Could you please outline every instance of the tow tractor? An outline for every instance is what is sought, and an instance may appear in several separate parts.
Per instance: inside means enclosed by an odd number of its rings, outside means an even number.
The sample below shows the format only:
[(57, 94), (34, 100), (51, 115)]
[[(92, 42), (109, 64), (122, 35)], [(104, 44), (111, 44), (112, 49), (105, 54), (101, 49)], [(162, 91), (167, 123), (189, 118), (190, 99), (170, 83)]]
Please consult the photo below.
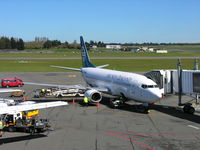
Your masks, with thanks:
[(28, 111), (20, 112), (13, 114), (7, 114), (2, 116), (3, 124), (3, 130), (5, 130), (11, 132), (19, 131), (20, 132), (26, 132), (31, 134), (32, 135), (36, 133), (42, 133), (46, 131), (50, 128), (49, 121), (48, 119), (39, 118), (39, 110), (34, 110), (32, 111)]

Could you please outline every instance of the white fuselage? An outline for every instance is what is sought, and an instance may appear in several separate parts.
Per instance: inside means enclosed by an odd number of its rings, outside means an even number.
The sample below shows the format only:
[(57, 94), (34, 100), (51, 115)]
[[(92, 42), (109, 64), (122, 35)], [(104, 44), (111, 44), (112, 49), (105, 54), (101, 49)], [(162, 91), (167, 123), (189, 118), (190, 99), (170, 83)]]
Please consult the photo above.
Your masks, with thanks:
[(124, 96), (128, 99), (137, 101), (145, 103), (151, 103), (161, 98), (161, 92), (155, 82), (142, 75), (137, 74), (133, 73), (118, 71), (106, 69), (96, 68), (82, 68), (81, 70), (83, 77), (87, 84), (88, 84), (92, 87), (97, 87), (101, 88), (108, 89), (109, 93), (113, 95), (120, 96)]

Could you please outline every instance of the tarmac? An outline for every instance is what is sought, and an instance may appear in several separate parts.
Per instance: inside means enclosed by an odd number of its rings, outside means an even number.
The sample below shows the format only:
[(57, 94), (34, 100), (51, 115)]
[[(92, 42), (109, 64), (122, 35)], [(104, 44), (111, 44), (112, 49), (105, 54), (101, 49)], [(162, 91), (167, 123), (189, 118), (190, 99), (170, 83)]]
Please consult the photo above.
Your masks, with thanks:
[[(178, 101), (178, 96), (169, 96), (164, 98), (156, 104), (151, 106), (151, 112), (148, 114), (143, 114), (135, 111), (134, 107), (137, 103), (130, 101), (124, 107), (117, 109), (112, 109), (110, 106), (107, 98), (103, 99), (99, 107), (93, 106), (85, 107), (80, 104), (80, 100), (75, 99), (75, 104), (71, 103), (72, 99), (67, 99), (69, 105), (65, 106), (41, 110), (41, 117), (46, 117), (50, 119), (50, 123), (52, 127), (52, 130), (42, 134), (31, 136), (27, 133), (11, 132), (5, 132), (2, 138), (0, 138), (0, 150), (7, 150), (15, 149), (26, 150), (57, 150), (55, 149), (64, 150), (147, 150), (192, 150), (200, 148), (200, 112), (196, 111), (194, 115), (185, 114), (177, 105)], [(18, 77), (28, 82), (64, 84), (72, 85), (75, 84), (85, 84), (80, 73), (74, 72), (63, 72), (57, 73), (53, 72), (49, 73), (35, 72), (33, 73), (30, 72), (26, 73), (1, 73), (0, 78), (11, 77)], [(26, 97), (27, 95), (31, 101), (33, 95), (32, 90), (43, 87), (28, 85), (22, 87), (26, 92)], [(184, 96), (184, 101), (192, 99)], [(6, 98), (10, 94), (6, 94), (1, 96)]]

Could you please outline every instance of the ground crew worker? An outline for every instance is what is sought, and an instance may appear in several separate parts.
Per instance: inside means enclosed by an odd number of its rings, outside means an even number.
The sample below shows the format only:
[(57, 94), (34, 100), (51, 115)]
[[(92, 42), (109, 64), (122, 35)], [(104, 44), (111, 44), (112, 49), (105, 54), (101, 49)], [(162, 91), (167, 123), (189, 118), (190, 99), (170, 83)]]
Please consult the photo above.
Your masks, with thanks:
[(85, 106), (88, 106), (88, 98), (86, 97), (85, 96), (83, 102)]
[(41, 95), (41, 96), (45, 96), (45, 89), (41, 89), (41, 93), (40, 91)]
[(45, 93), (45, 89), (41, 89), (41, 93)]
[(0, 137), (1, 137), (3, 133), (2, 134), (3, 127), (3, 123), (4, 122), (0, 121)]

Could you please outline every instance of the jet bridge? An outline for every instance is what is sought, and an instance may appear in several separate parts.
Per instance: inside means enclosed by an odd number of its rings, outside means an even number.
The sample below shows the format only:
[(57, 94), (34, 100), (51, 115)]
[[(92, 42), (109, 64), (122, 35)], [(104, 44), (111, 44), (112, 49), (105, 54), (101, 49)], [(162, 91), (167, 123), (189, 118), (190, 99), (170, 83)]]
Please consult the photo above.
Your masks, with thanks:
[(186, 95), (195, 97), (196, 102), (194, 103), (199, 104), (200, 86), (200, 72), (198, 69), (198, 64), (197, 59), (195, 59), (194, 70), (182, 70), (181, 62), (180, 59), (178, 61), (177, 70), (155, 70), (145, 73), (144, 75), (149, 78), (156, 82), (158, 85), (164, 96), (165, 95), (171, 94), (178, 95), (179, 97), (178, 105), (180, 106), (184, 106), (183, 108), (184, 112), (190, 113), (194, 113), (194, 109), (191, 105), (193, 104), (188, 103), (182, 103), (181, 99), (182, 97), (182, 95)]

